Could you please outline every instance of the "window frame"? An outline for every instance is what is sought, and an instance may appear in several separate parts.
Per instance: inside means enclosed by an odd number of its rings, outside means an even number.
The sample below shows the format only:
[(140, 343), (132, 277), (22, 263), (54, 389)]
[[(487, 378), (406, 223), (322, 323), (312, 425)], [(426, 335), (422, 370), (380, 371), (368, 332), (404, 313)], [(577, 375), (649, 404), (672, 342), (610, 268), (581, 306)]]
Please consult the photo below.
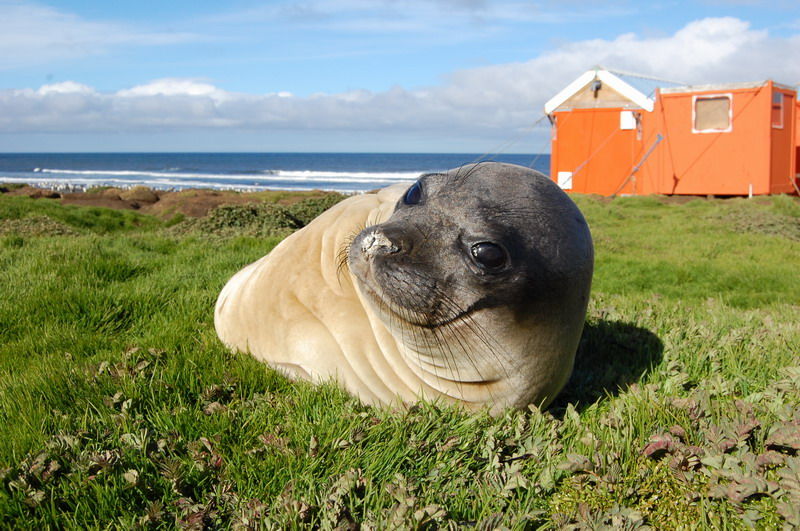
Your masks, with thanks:
[[(785, 107), (784, 103), (786, 98), (784, 93), (780, 91), (774, 91), (772, 97), (771, 105), (770, 109), (771, 113), (770, 117), (771, 127), (774, 129), (784, 129), (785, 123), (784, 117), (785, 113)], [(774, 100), (776, 95), (780, 95), (780, 103), (779, 105), (780, 109), (779, 113), (780, 119), (780, 123), (778, 126), (773, 119), (772, 112), (778, 107)]]
[[(734, 102), (733, 93), (720, 93), (716, 94), (701, 94), (703, 95), (694, 94), (692, 100), (692, 134), (701, 134), (728, 133), (732, 131), (733, 127), (733, 104)], [(698, 100), (722, 99), (720, 98), (725, 98), (729, 101), (728, 110), (728, 127), (723, 129), (696, 129), (697, 109), (697, 104)]]

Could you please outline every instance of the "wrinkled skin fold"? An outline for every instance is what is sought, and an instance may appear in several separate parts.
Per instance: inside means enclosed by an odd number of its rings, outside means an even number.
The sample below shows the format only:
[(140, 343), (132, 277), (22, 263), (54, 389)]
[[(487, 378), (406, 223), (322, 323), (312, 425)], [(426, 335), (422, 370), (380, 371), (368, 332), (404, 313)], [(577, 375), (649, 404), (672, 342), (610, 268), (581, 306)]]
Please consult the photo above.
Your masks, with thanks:
[(215, 325), (220, 339), (232, 349), (247, 352), (292, 378), (319, 382), (333, 380), (366, 403), (377, 404), (412, 403), (422, 398), (499, 412), (504, 407), (546, 406), (558, 393), (570, 375), (585, 317), (593, 267), (593, 248), (588, 226), (574, 203), (549, 179), (530, 169), (498, 163), (481, 163), (421, 177), (415, 185), (395, 185), (379, 192), (351, 197), (328, 210), (306, 227), (285, 239), (268, 255), (238, 272), (221, 291), (215, 311)]

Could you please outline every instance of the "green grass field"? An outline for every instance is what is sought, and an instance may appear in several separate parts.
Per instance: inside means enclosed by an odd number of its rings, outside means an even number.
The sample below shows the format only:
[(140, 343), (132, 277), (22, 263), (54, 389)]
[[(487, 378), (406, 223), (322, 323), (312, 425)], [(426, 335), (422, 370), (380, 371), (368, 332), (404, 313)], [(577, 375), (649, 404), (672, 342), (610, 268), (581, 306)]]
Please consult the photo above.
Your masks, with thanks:
[(250, 358), (227, 352), (215, 337), (212, 315), (215, 298), (226, 280), (243, 265), (267, 253), (293, 226), (266, 206), (274, 228), (227, 209), (201, 222), (163, 221), (131, 212), (61, 206), (56, 201), (0, 196), (0, 523), (11, 528), (326, 528), (514, 528), (776, 528), (800, 525), (800, 202), (796, 198), (666, 201), (656, 198), (575, 198), (589, 221), (596, 244), (596, 270), (588, 318), (573, 379), (549, 411), (510, 411), (498, 418), (424, 404), (399, 411), (367, 408), (334, 387), (291, 383)]

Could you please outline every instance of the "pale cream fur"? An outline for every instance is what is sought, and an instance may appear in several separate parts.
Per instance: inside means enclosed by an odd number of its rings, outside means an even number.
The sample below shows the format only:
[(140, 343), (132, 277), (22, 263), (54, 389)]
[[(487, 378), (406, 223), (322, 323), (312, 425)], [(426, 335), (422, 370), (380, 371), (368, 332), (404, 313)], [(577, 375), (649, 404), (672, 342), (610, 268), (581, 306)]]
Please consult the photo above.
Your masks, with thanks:
[(418, 389), (415, 377), (409, 368), (383, 352), (397, 350), (396, 342), (381, 323), (369, 315), (354, 286), (354, 280), (346, 266), (338, 272), (342, 249), (357, 232), (368, 225), (382, 222), (392, 214), (395, 203), (408, 186), (402, 184), (383, 189), (379, 193), (354, 196), (334, 206), (301, 230), (286, 238), (266, 256), (244, 268), (231, 278), (220, 294), (215, 308), (215, 324), (218, 335), (227, 346), (252, 355), (291, 377), (319, 382), (335, 379), (367, 403), (394, 403), (399, 395), (402, 401), (416, 400)]
[(222, 290), (215, 309), (215, 324), (218, 335), (228, 347), (251, 354), (292, 378), (321, 382), (333, 379), (364, 402), (372, 404), (411, 403), (423, 398), (461, 404), (473, 409), (488, 405), (494, 413), (506, 406), (524, 407), (529, 402), (548, 403), (560, 389), (572, 370), (573, 354), (582, 328), (585, 303), (569, 301), (546, 321), (509, 324), (513, 318), (501, 308), (485, 311), (475, 318), (491, 341), (483, 342), (457, 326), (439, 336), (443, 346), (406, 330), (372, 296), (362, 293), (345, 263), (340, 269), (343, 250), (361, 229), (387, 220), (407, 186), (401, 183), (376, 193), (354, 196), (334, 206), (304, 228), (285, 239), (266, 256), (236, 273)]

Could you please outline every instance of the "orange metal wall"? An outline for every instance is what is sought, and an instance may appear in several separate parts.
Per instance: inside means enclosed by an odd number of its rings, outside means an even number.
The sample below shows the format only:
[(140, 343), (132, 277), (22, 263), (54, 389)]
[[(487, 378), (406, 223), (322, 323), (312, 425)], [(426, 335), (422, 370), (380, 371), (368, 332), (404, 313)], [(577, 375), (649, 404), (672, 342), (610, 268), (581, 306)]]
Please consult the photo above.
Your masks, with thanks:
[(795, 176), (797, 185), (800, 186), (800, 99), (796, 99), (794, 112), (795, 120), (794, 130), (795, 156), (794, 160), (795, 164)]
[[(755, 194), (767, 194), (770, 190), (770, 116), (771, 94), (768, 86), (749, 89), (659, 94), (654, 112), (644, 118), (645, 128), (659, 131), (666, 138), (660, 147), (659, 156), (648, 159), (648, 170), (658, 176), (660, 193), (698, 195), (714, 194), (719, 195), (748, 195), (750, 183)], [(693, 120), (693, 95), (732, 94), (733, 129), (729, 132), (696, 133), (692, 132)]]
[[(552, 142), (551, 177), (558, 182), (558, 172), (573, 171), (573, 191), (581, 193), (614, 194), (629, 194), (748, 195), (751, 184), (753, 194), (787, 193), (793, 190), (789, 177), (800, 172), (800, 106), (793, 91), (776, 87), (770, 82), (761, 87), (695, 92), (657, 94), (654, 112), (640, 111), (640, 130), (620, 130), (620, 108), (575, 109), (555, 112), (556, 134)], [(732, 98), (733, 123), (731, 132), (693, 133), (693, 96), (708, 96), (729, 93)], [(784, 93), (784, 129), (772, 128), (772, 95), (774, 90)], [(635, 179), (620, 189), (634, 167), (654, 144), (658, 135), (663, 137), (636, 174)]]
[(770, 119), (771, 141), (770, 193), (790, 193), (794, 190), (790, 179), (794, 177), (795, 139), (795, 119), (794, 115), (795, 109), (795, 95), (792, 91), (771, 87), (773, 91), (783, 93), (783, 128), (773, 128)]
[(557, 132), (552, 144), (551, 161), (551, 176), (557, 183), (557, 174), (561, 171), (573, 171), (573, 184), (572, 191), (580, 193), (593, 193), (608, 195), (615, 193), (631, 193), (633, 188), (630, 184), (623, 189), (618, 189), (628, 176), (641, 150), (641, 141), (637, 140), (637, 130), (620, 130), (620, 108), (606, 108), (602, 109), (578, 109), (567, 111), (555, 112)]

